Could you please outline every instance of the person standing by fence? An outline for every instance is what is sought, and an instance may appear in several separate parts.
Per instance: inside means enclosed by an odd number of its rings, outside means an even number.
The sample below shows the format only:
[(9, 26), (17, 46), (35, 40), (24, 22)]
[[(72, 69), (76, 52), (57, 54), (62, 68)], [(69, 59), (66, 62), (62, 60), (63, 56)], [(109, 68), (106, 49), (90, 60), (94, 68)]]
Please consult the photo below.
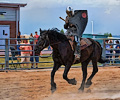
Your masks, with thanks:
[(116, 57), (113, 56), (114, 51), (112, 50), (113, 48), (113, 42), (114, 41), (110, 40), (109, 44), (111, 45), (109, 45), (111, 50), (110, 51), (110, 59), (113, 61), (110, 61), (110, 64), (114, 63), (114, 60), (112, 60)]
[(20, 37), (21, 39), (21, 33), (19, 31), (16, 37), (17, 41), (17, 45), (19, 41), (20, 44), (21, 40)]
[(30, 44), (33, 44), (34, 40), (33, 34), (31, 32), (29, 39)]
[[(116, 44), (117, 44), (115, 48), (118, 49), (120, 49), (120, 45), (118, 40), (117, 39)], [(120, 50), (115, 50), (115, 52), (116, 54), (120, 54)], [(120, 57), (120, 56), (117, 55), (117, 56), (114, 57)]]
[(37, 44), (38, 40), (37, 40), (39, 36), (37, 33), (37, 31), (36, 31), (34, 36), (35, 40), (35, 44)]
[[(21, 39), (21, 33), (19, 31), (17, 35), (16, 36), (17, 41), (16, 39), (17, 43), (17, 45), (18, 57), (21, 55), (20, 47)], [(20, 59), (19, 57), (18, 59)]]
[(110, 50), (110, 45), (108, 45), (109, 41), (110, 40), (105, 40), (105, 42), (106, 48), (105, 46), (106, 50), (106, 58), (110, 58), (110, 51), (109, 48)]
[[(34, 54), (33, 46), (34, 48), (33, 42), (31, 43), (32, 45), (31, 44), (32, 52), (30, 55), (30, 60), (32, 63), (31, 64), (31, 68), (34, 68), (33, 64), (34, 65), (33, 61), (34, 63), (34, 58), (35, 58), (36, 66), (36, 68), (38, 68), (39, 56), (38, 54)], [(34, 56), (35, 56), (35, 57), (34, 57)]]
[[(27, 39), (23, 40), (24, 43), (21, 43), (24, 45), (20, 46), (20, 50), (24, 50), (22, 51), (21, 52), (21, 57), (22, 55), (21, 62), (22, 63), (31, 61), (30, 60), (30, 55), (32, 52), (28, 50), (33, 50), (30, 48), (32, 47), (27, 44), (29, 44)], [(29, 64), (29, 63), (26, 63), (28, 68)], [(24, 64), (22, 64), (22, 67), (24, 67)], [(26, 45), (25, 46), (25, 44), (26, 44)]]
[[(30, 56), (31, 56), (30, 59), (30, 60), (32, 63), (31, 64), (31, 68), (35, 68), (34, 67), (33, 65), (35, 64), (33, 64), (34, 60), (34, 58), (35, 58), (36, 66), (36, 68), (38, 68), (39, 56), (39, 54), (34, 54), (34, 50), (33, 49), (34, 49), (34, 45), (33, 44), (38, 44), (37, 43), (38, 40), (37, 40), (39, 36), (37, 33), (37, 32), (36, 30), (34, 37), (34, 42), (30, 43), (33, 45), (31, 45), (32, 50), (33, 50)], [(34, 57), (32, 56), (36, 56)]]
[[(21, 56), (20, 45), (20, 40), (17, 45), (18, 56)], [(20, 58), (19, 57), (19, 59), (20, 59)]]

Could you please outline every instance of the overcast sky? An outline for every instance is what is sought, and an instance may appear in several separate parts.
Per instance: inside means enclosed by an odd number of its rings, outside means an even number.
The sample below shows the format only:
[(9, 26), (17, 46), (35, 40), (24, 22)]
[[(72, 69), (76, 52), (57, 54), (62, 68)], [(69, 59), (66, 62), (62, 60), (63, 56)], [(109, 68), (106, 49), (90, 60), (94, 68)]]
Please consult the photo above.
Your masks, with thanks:
[(19, 3), (27, 3), (27, 6), (20, 9), (20, 30), (22, 34), (28, 34), (33, 33), (33, 35), (35, 31), (39, 31), (39, 28), (46, 29), (56, 27), (61, 30), (65, 28), (63, 27), (64, 23), (65, 22), (58, 18), (60, 17), (60, 16), (64, 18), (66, 17), (66, 8), (67, 6), (71, 6), (74, 10), (88, 10), (88, 23), (86, 29), (84, 33), (92, 33), (92, 29), (91, 21), (93, 21), (94, 26), (94, 30), (93, 32), (96, 34), (103, 34), (107, 32), (111, 33), (114, 35), (120, 35), (120, 0), (0, 0), (0, 2)]

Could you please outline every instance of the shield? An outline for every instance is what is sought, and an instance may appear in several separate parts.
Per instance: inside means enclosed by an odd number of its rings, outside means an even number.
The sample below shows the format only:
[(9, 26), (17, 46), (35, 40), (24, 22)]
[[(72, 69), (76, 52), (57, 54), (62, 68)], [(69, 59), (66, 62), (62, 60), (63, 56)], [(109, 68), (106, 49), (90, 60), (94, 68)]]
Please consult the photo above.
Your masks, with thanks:
[[(88, 17), (87, 10), (75, 10), (74, 12), (74, 16), (70, 17), (69, 18), (69, 23), (75, 26), (77, 30), (76, 31), (76, 32), (79, 38), (80, 37), (81, 37), (86, 27), (88, 21)], [(71, 30), (72, 30), (72, 29), (71, 28)]]

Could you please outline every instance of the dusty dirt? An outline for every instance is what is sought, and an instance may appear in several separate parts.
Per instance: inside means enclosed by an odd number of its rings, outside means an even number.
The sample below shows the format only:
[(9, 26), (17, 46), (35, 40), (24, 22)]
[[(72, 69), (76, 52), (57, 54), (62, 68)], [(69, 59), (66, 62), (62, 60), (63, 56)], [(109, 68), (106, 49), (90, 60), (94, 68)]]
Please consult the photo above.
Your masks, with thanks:
[[(66, 82), (62, 77), (63, 71), (65, 69), (60, 69), (56, 72), (55, 81), (57, 85), (57, 89), (55, 93), (52, 94), (50, 90), (50, 76), (51, 70), (33, 70), (14, 72), (7, 72), (9, 73), (4, 72), (0, 72), (0, 100), (120, 100), (120, 68), (116, 67), (104, 67), (100, 68), (99, 66), (99, 71), (95, 76), (92, 81), (93, 83), (90, 88), (86, 89), (85, 90), (83, 93), (78, 92), (78, 89), (80, 86), (82, 78), (82, 73), (81, 68), (72, 68), (69, 72), (68, 78), (73, 78), (75, 77), (77, 81), (77, 85), (71, 85)], [(88, 68), (88, 77), (91, 73), (92, 71), (92, 68)]]

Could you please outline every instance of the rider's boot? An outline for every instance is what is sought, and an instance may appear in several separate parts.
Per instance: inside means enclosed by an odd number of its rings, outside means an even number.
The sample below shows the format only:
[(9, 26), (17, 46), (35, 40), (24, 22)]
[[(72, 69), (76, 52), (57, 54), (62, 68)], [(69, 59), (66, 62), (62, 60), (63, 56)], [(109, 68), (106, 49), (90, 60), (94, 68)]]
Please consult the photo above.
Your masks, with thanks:
[(80, 48), (80, 43), (77, 43), (75, 50), (74, 56), (75, 54), (75, 59), (80, 59), (81, 55)]
[(75, 40), (77, 44), (76, 46), (74, 56), (75, 54), (75, 59), (80, 59), (81, 56), (80, 53), (81, 55), (80, 50), (80, 38), (77, 36), (75, 36)]

